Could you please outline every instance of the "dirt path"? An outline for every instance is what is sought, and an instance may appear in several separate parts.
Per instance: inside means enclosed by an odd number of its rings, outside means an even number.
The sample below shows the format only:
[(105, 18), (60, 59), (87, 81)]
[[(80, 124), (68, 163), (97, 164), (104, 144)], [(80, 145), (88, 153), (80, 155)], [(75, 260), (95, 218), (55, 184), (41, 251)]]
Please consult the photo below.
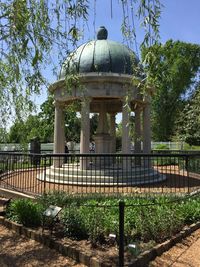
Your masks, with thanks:
[(72, 267), (70, 266), (79, 267), (85, 267), (85, 265), (75, 263), (74, 261), (68, 258), (63, 256), (54, 250), (48, 248), (35, 241), (22, 236), (20, 236), (8, 229), (1, 225), (0, 226), (0, 267), (38, 267), (42, 266), (55, 267)]
[[(72, 260), (68, 258), (63, 256), (54, 250), (48, 248), (35, 241), (22, 236), (17, 235), (16, 233), (0, 225), (0, 267), (38, 267), (42, 266), (55, 267), (87, 267), (82, 264), (78, 264)], [(200, 267), (200, 229), (199, 229), (182, 241), (174, 246), (169, 250), (158, 257), (153, 261), (149, 263), (148, 267)]]
[(193, 233), (188, 237), (181, 242), (172, 247), (170, 250), (164, 253), (159, 257), (158, 257), (153, 261), (149, 264), (149, 267), (169, 267), (167, 266), (174, 267), (200, 267), (200, 229), (199, 229)]

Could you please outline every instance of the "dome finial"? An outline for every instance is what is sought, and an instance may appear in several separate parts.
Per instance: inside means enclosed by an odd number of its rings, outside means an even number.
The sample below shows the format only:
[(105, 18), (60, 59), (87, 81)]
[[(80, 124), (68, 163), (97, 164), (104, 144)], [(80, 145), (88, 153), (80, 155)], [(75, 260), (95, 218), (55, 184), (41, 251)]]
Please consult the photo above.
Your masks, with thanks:
[(97, 33), (97, 39), (100, 40), (106, 40), (108, 35), (108, 31), (107, 30), (104, 26), (100, 26), (100, 27)]

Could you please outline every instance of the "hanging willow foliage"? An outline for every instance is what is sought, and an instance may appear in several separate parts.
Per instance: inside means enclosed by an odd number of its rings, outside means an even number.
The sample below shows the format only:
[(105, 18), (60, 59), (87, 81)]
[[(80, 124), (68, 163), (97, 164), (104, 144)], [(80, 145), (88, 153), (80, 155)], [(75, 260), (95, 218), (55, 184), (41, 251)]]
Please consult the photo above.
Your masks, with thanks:
[[(79, 39), (84, 33), (84, 29), (89, 19), (89, 10), (93, 9), (94, 19), (93, 26), (95, 32), (95, 18), (97, 13), (96, 6), (96, 2), (102, 0), (9, 0), (11, 1), (3, 0), (0, 3), (0, 84), (1, 118), (4, 118), (15, 110), (15, 114), (22, 116), (22, 111), (33, 106), (30, 100), (30, 95), (40, 92), (42, 86), (47, 85), (43, 72), (46, 66), (51, 65), (54, 73), (58, 73), (56, 68), (63, 59), (76, 44)], [(159, 36), (159, 26), (158, 22), (160, 15), (160, 4), (159, 0), (123, 0), (113, 1), (107, 1), (111, 11), (111, 17), (114, 18), (113, 5), (116, 4), (120, 5), (123, 11), (123, 19), (121, 29), (124, 37), (131, 46), (134, 44), (137, 52), (137, 31), (138, 25), (136, 22), (136, 18), (144, 29), (144, 36), (143, 45), (147, 46), (152, 45)]]

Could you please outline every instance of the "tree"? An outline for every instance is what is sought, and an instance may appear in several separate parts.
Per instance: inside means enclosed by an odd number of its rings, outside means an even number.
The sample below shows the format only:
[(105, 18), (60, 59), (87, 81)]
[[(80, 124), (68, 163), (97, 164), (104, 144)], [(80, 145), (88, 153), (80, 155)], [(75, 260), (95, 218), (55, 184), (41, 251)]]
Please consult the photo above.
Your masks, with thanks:
[[(49, 95), (47, 100), (40, 106), (41, 112), (37, 115), (40, 119), (40, 139), (44, 142), (51, 142), (53, 141), (54, 129), (54, 119), (55, 113), (54, 100), (53, 95)], [(81, 123), (80, 119), (77, 114), (78, 106), (80, 104), (75, 102), (74, 104), (71, 104), (66, 107), (64, 111), (65, 117), (65, 137), (66, 141), (69, 141), (80, 142), (80, 133)], [(98, 120), (98, 117), (95, 113), (90, 120), (91, 126), (91, 139), (95, 132), (96, 132)]]
[[(0, 39), (1, 43), (0, 50), (0, 102), (1, 106), (0, 113), (0, 118), (4, 119), (3, 124), (8, 119), (4, 118), (14, 111), (18, 118), (22, 117), (21, 112), (25, 109), (31, 109), (33, 106), (30, 97), (31, 94), (40, 92), (42, 87), (48, 83), (44, 74), (43, 69), (50, 64), (52, 64), (52, 73), (58, 73), (53, 62), (60, 68), (59, 63), (63, 62), (63, 56), (65, 57), (76, 44), (82, 34), (90, 13), (90, 19), (96, 11), (96, 2), (102, 0), (48, 0), (12, 0), (8, 1), (4, 0), (0, 2)], [(140, 23), (143, 25), (145, 32), (143, 44), (148, 45), (153, 44), (159, 35), (158, 28), (160, 27), (158, 22), (161, 8), (159, 0), (150, 0), (146, 1), (142, 0), (122, 0), (115, 3), (121, 5), (123, 12), (123, 17), (121, 29), (124, 36), (129, 44), (136, 43), (136, 26), (135, 19), (138, 18)], [(107, 2), (111, 7), (112, 14), (112, 0)], [(95, 12), (89, 12), (92, 6)], [(92, 21), (94, 25), (95, 17)]]
[(8, 135), (7, 137), (7, 132), (5, 128), (0, 128), (0, 143), (6, 143), (7, 141)]
[[(16, 121), (11, 127), (9, 133), (9, 139), (8, 137), (9, 142), (20, 143), (29, 143), (32, 138), (37, 137), (39, 138), (41, 142), (47, 143), (49, 142), (53, 142), (54, 128), (54, 122), (55, 110), (53, 102), (54, 100), (52, 95), (49, 95), (48, 99), (41, 105), (41, 111), (36, 115), (29, 115), (27, 119), (23, 120), (21, 119)], [(79, 142), (80, 138), (80, 118), (78, 118), (74, 108), (71, 104), (64, 110), (65, 116), (65, 137), (67, 141)]]
[(195, 80), (195, 78), (200, 68), (200, 47), (199, 45), (169, 40), (164, 45), (160, 44), (156, 44), (148, 49), (143, 49), (143, 58), (147, 53), (153, 53), (154, 56), (148, 61), (146, 61), (146, 69), (148, 69), (149, 80), (154, 79), (156, 89), (152, 99), (152, 121), (153, 139), (156, 141), (170, 141), (174, 133), (174, 129), (176, 117), (178, 112), (182, 106), (182, 101), (185, 93), (187, 94)]
[(177, 136), (182, 140), (186, 142), (190, 145), (200, 145), (200, 104), (199, 106), (200, 100), (200, 83), (198, 83), (196, 87), (196, 89), (189, 100), (188, 100), (186, 105), (182, 112), (180, 113), (179, 118), (177, 121)]
[[(54, 130), (54, 119), (55, 113), (54, 100), (53, 95), (49, 95), (47, 100), (41, 105), (41, 111), (38, 115), (41, 121), (41, 135), (40, 137), (43, 142), (53, 142)], [(77, 105), (77, 103), (73, 103), (75, 104), (68, 105), (64, 110), (65, 118), (65, 137), (66, 141), (70, 141), (79, 142), (80, 138), (80, 118), (78, 118), (75, 105)]]
[(30, 115), (25, 121), (22, 120), (18, 120), (12, 125), (8, 134), (8, 141), (12, 143), (12, 142), (15, 143), (25, 144), (29, 143), (32, 138), (39, 137), (40, 139), (41, 133), (41, 122), (38, 116), (36, 115), (37, 116)]
[(66, 124), (65, 125), (65, 135), (66, 141), (69, 141), (80, 142), (80, 134), (81, 122), (79, 116), (78, 118), (75, 109), (72, 104), (72, 106), (68, 106), (65, 110), (65, 120)]
[(41, 141), (46, 143), (50, 142), (53, 142), (54, 127), (54, 123), (55, 109), (53, 102), (54, 102), (54, 99), (52, 95), (49, 95), (47, 99), (40, 107), (41, 110), (38, 115), (41, 121), (41, 132), (40, 139), (43, 140)]

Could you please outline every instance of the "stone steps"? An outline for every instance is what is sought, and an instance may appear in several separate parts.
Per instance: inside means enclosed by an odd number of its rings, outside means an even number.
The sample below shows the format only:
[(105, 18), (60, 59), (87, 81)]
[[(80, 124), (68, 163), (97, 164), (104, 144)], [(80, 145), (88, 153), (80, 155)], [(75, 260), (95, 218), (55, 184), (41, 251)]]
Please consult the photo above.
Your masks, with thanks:
[(145, 184), (157, 182), (165, 180), (166, 178), (165, 176), (156, 171), (152, 168), (138, 168), (132, 169), (128, 171), (124, 171), (121, 169), (91, 170), (93, 169), (86, 170), (82, 170), (75, 168), (75, 170), (71, 167), (67, 169), (65, 168), (55, 168), (51, 167), (41, 174), (36, 177), (40, 180), (44, 180), (48, 182), (60, 183), (64, 184), (83, 185), (92, 185), (103, 186), (101, 185), (110, 186), (116, 185), (120, 186), (127, 185), (133, 186), (131, 185)]

